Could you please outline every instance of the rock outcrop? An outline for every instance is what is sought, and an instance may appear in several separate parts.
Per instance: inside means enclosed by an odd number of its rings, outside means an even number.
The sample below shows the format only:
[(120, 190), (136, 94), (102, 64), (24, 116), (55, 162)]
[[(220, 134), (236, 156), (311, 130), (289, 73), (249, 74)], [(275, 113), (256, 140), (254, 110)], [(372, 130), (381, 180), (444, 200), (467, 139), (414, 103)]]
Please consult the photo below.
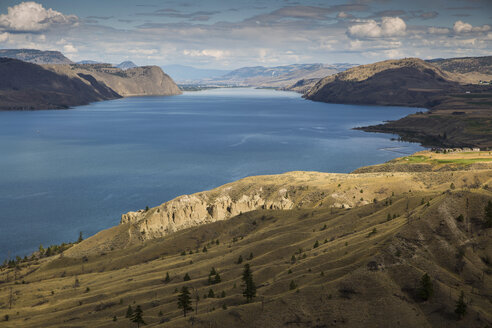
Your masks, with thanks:
[(142, 210), (135, 212), (130, 212), (122, 215), (121, 224), (130, 223), (137, 224), (142, 235), (143, 239), (151, 239), (161, 237), (173, 232), (183, 229), (207, 223), (228, 219), (237, 215), (258, 209), (274, 209), (283, 210), (293, 208), (295, 204), (292, 200), (286, 197), (286, 193), (278, 193), (278, 197), (267, 196), (261, 187), (257, 190), (254, 190), (242, 195), (237, 200), (229, 194), (225, 193), (218, 196), (205, 193), (201, 193), (192, 195), (184, 195), (161, 205), (148, 211)]

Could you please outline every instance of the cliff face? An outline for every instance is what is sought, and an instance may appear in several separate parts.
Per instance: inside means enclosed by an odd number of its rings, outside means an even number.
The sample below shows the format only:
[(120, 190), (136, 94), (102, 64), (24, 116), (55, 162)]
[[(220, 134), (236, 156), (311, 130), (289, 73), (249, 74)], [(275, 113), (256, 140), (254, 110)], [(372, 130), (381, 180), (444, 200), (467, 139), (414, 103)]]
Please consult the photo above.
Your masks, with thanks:
[(138, 227), (143, 239), (151, 239), (161, 237), (173, 232), (187, 228), (199, 225), (228, 219), (237, 215), (258, 209), (278, 209), (282, 210), (294, 208), (294, 202), (286, 196), (286, 192), (282, 193), (279, 192), (277, 196), (270, 195), (264, 192), (263, 188), (260, 187), (256, 190), (252, 190), (236, 199), (232, 195), (225, 193), (218, 195), (211, 195), (204, 193), (182, 196), (161, 205), (148, 211), (141, 210), (136, 212), (130, 212), (122, 215), (121, 224), (130, 223), (134, 224)]

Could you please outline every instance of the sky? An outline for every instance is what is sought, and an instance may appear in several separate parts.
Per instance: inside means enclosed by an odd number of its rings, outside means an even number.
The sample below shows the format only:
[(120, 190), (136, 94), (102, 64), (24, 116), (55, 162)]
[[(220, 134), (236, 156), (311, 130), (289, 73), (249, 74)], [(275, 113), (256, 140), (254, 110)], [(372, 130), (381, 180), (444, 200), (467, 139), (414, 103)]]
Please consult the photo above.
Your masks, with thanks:
[(354, 63), (361, 64), (394, 58), (417, 57), (424, 59), (492, 55), (492, 0), (249, 0), (163, 0), (49, 0), (27, 1), (0, 0), (0, 49), (27, 48), (62, 51), (72, 61), (89, 60), (113, 63), (131, 60), (138, 65), (158, 65), (183, 64), (201, 68), (232, 69), (245, 66), (275, 66), (299, 63)]

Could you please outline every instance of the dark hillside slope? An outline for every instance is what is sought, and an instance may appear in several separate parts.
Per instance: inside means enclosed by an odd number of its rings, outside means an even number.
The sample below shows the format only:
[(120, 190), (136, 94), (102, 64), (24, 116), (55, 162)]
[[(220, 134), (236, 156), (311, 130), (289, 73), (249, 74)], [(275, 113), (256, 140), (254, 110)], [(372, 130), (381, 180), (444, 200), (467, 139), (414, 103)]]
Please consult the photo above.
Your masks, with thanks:
[(386, 105), (420, 107), (430, 107), (437, 104), (443, 93), (454, 93), (462, 91), (463, 87), (459, 83), (449, 80), (445, 73), (419, 59), (406, 59), (397, 61), (389, 61), (356, 67), (322, 80), (305, 94), (306, 99), (325, 102), (359, 104)]
[(14, 59), (6, 58), (0, 58), (0, 102), (0, 109), (5, 110), (42, 109), (50, 109), (48, 108), (60, 109), (67, 108), (71, 106), (82, 105), (96, 101), (119, 98), (120, 96), (110, 88), (94, 79), (90, 76), (80, 76), (80, 78), (73, 78), (50, 71), (38, 65), (29, 63)]

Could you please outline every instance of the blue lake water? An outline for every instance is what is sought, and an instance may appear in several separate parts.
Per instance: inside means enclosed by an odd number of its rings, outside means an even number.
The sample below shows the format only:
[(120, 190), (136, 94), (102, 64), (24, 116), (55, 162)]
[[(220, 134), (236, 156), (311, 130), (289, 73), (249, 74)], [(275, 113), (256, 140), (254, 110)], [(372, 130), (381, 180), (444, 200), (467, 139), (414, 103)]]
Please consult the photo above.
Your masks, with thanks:
[(0, 259), (6, 258), (8, 254), (22, 256), (36, 249), (40, 244), (46, 245), (76, 240), (81, 230), (85, 237), (119, 223), (121, 213), (160, 204), (177, 196), (209, 189), (251, 175), (282, 173), (294, 170), (307, 170), (331, 172), (349, 172), (361, 166), (384, 162), (423, 149), (417, 144), (392, 141), (391, 135), (367, 133), (350, 129), (355, 126), (374, 124), (403, 117), (420, 109), (392, 107), (341, 105), (306, 101), (295, 93), (266, 90), (244, 89), (219, 89), (189, 93), (172, 97), (137, 97), (97, 103), (61, 111), (0, 112)]

